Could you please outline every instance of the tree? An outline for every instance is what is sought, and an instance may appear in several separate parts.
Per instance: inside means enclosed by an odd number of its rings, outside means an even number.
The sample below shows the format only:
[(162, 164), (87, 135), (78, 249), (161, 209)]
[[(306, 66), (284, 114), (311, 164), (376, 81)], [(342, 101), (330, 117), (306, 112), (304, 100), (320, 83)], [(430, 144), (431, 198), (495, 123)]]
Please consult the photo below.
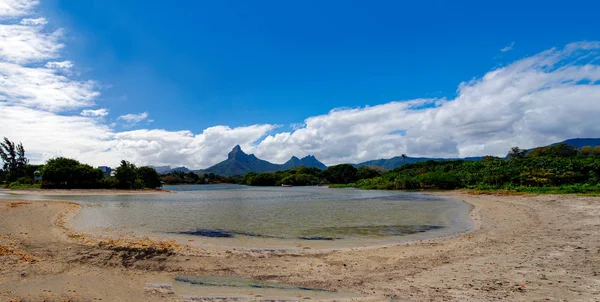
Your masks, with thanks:
[(406, 158), (407, 158), (406, 154), (402, 153), (404, 154), (401, 154), (401, 158), (403, 159), (403, 163), (406, 164)]
[(330, 183), (335, 184), (347, 184), (356, 181), (357, 169), (351, 165), (347, 164), (342, 164), (330, 167), (323, 171), (323, 175), (326, 180)]
[(588, 156), (599, 156), (600, 154), (600, 146), (590, 147), (592, 146), (583, 146), (580, 151), (581, 155)]
[(25, 156), (25, 151), (22, 143), (16, 144), (8, 139), (9, 138), (4, 137), (4, 142), (0, 142), (0, 156), (3, 162), (3, 170), (5, 170), (8, 175), (8, 181), (14, 181), (20, 177), (25, 176), (25, 168), (29, 160)]
[(526, 157), (541, 157), (545, 156), (560, 157), (569, 157), (576, 156), (579, 152), (579, 150), (573, 146), (564, 143), (560, 143), (552, 146), (541, 147), (533, 149), (526, 154)]
[(62, 157), (58, 157), (47, 161), (43, 168), (42, 173), (44, 185), (46, 187), (79, 188), (93, 188), (98, 187), (100, 182), (103, 178), (103, 174), (102, 170), (94, 168), (86, 164), (82, 164), (76, 160)]
[(137, 169), (137, 174), (138, 178), (142, 180), (144, 182), (144, 186), (148, 188), (152, 188), (153, 189), (161, 186), (161, 180), (160, 176), (157, 171), (153, 168), (147, 167), (148, 166), (144, 166)]
[(512, 147), (510, 151), (508, 153), (508, 157), (511, 158), (522, 158), (526, 156), (527, 150), (519, 148), (520, 147)]
[(124, 189), (132, 189), (136, 188), (136, 183), (137, 175), (136, 166), (128, 161), (122, 160), (120, 165), (115, 171), (115, 177), (119, 184), (119, 188)]
[(366, 166), (362, 166), (357, 169), (356, 177), (358, 180), (363, 179), (367, 179), (377, 177), (381, 175), (380, 171), (376, 169)]

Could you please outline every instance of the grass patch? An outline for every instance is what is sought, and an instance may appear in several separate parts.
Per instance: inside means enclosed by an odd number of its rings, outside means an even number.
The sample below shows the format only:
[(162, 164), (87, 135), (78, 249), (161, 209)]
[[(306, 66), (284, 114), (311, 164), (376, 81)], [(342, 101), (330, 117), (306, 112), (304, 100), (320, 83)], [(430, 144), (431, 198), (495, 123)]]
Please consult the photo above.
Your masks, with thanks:
[(38, 184), (23, 184), (16, 182), (12, 182), (14, 183), (10, 183), (6, 188), (11, 189), (40, 189), (42, 185)]
[(350, 183), (348, 184), (331, 184), (327, 186), (330, 188), (355, 188), (358, 186), (354, 183)]
[(472, 194), (483, 194), (506, 195), (540, 194), (572, 194), (592, 196), (600, 196), (600, 185), (578, 184), (573, 185), (569, 185), (549, 187), (539, 187), (517, 186), (478, 186), (467, 189), (467, 193)]

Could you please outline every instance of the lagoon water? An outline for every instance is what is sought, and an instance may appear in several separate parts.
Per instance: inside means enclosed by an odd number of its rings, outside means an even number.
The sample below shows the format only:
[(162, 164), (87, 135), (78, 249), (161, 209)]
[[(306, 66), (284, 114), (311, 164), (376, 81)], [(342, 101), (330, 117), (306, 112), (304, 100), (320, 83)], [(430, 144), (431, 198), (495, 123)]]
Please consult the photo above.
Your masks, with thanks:
[(73, 196), (36, 196), (12, 195), (10, 198), (67, 200), (79, 202), (83, 206), (72, 222), (73, 227), (80, 230), (113, 230), (171, 237), (182, 241), (216, 245), (251, 247), (286, 247), (299, 245), (321, 247), (345, 247), (397, 242), (412, 239), (421, 239), (455, 234), (469, 229), (471, 225), (469, 214), (471, 206), (461, 201), (430, 196), (414, 192), (390, 191), (372, 191), (353, 189), (333, 189), (322, 187), (252, 187), (233, 185), (186, 185), (164, 187), (176, 193), (168, 194)]

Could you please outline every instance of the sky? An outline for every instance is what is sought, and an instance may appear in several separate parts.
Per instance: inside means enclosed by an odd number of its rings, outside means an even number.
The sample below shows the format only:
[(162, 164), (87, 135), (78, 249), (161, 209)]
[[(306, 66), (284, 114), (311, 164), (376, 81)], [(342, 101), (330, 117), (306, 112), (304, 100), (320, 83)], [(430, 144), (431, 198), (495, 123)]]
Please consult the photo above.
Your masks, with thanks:
[(399, 156), (458, 157), (489, 155), (504, 156), (511, 147), (531, 148), (575, 137), (600, 137), (600, 56), (600, 19), (595, 15), (600, 8), (598, 1), (504, 1), (498, 4), (487, 1), (150, 1), (119, 0), (75, 1), (63, 0), (0, 0), (0, 136), (22, 142), (32, 163), (40, 163), (57, 156), (71, 157), (92, 165), (117, 165), (122, 158), (140, 165), (167, 165), (203, 169), (224, 160), (233, 146), (240, 144), (244, 151), (279, 164), (294, 156), (314, 155), (327, 165)]

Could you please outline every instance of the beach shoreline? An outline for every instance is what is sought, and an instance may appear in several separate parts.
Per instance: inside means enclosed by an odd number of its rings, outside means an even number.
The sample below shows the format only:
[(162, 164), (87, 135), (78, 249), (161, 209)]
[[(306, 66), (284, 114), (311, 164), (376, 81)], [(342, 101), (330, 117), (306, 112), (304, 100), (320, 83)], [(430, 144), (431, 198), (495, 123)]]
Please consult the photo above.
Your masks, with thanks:
[(101, 195), (129, 195), (152, 194), (158, 194), (173, 193), (172, 191), (159, 189), (128, 190), (120, 189), (0, 189), (0, 193), (4, 193), (16, 195), (28, 195), (51, 196), (78, 196)]
[(471, 216), (474, 222), (474, 229), (467, 234), (392, 245), (324, 251), (284, 251), (194, 248), (163, 243), (163, 252), (147, 252), (155, 242), (128, 241), (122, 237), (118, 243), (108, 234), (99, 238), (91, 238), (68, 229), (66, 225), (79, 206), (73, 203), (56, 201), (32, 201), (0, 199), (0, 298), (22, 300), (42, 297), (58, 300), (66, 298), (85, 301), (97, 298), (134, 301), (178, 301), (183, 298), (177, 294), (150, 294), (144, 290), (147, 283), (172, 280), (179, 275), (232, 275), (360, 294), (372, 300), (394, 298), (404, 300), (532, 300), (550, 298), (576, 300), (592, 300), (600, 295), (600, 263), (599, 258), (600, 243), (592, 239), (600, 237), (600, 198), (550, 195), (538, 196), (517, 196), (469, 195), (459, 192), (437, 192), (436, 196), (460, 199), (473, 205)]

